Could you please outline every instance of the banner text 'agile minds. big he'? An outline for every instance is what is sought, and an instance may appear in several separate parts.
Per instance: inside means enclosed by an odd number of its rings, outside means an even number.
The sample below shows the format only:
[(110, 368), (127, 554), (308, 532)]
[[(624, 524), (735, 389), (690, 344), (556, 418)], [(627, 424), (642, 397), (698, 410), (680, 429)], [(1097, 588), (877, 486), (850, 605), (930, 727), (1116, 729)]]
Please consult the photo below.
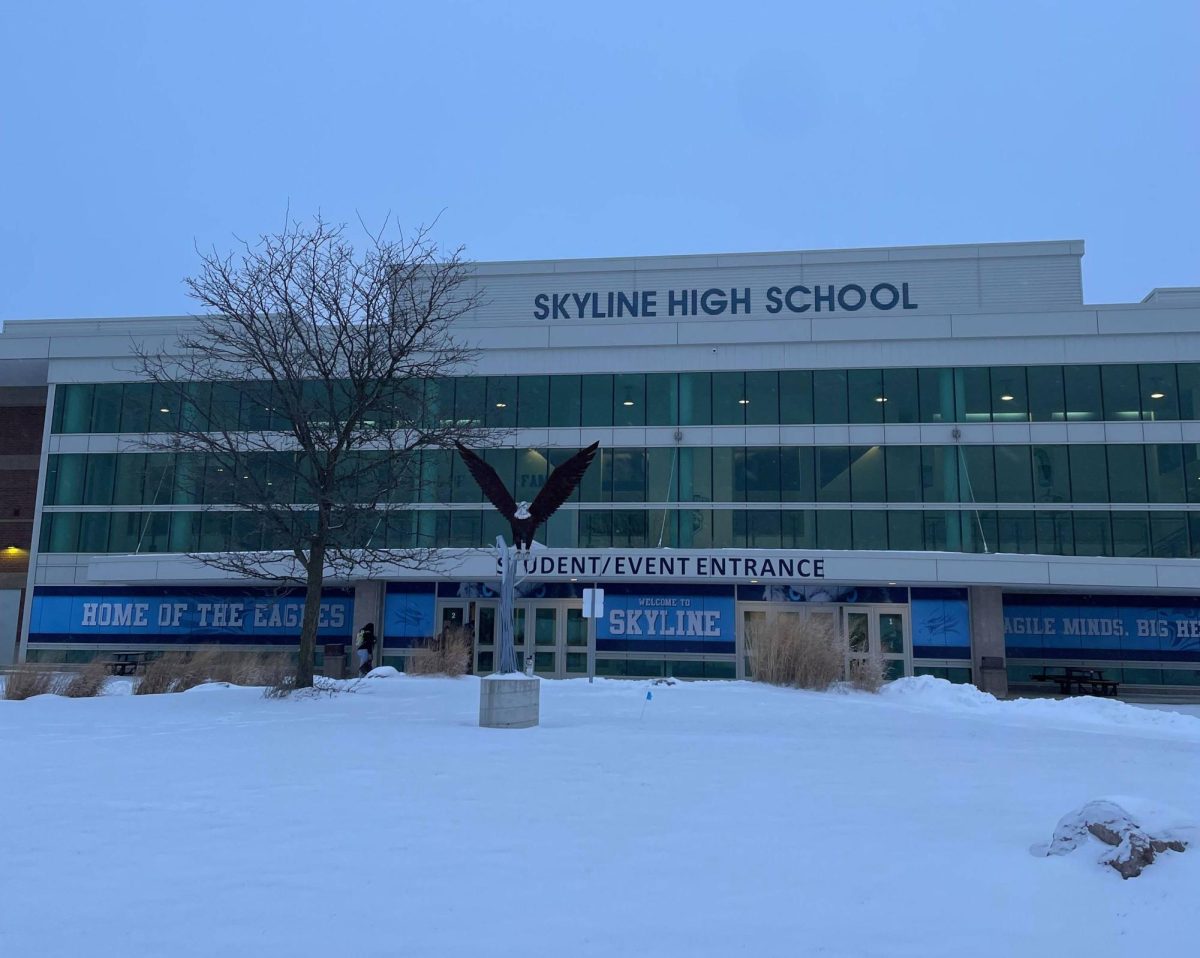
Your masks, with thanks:
[(696, 316), (749, 315), (757, 311), (770, 315), (833, 312), (854, 312), (866, 308), (882, 311), (918, 309), (908, 282), (898, 283), (883, 282), (872, 284), (828, 284), (772, 286), (756, 293), (751, 287), (731, 288), (716, 287), (665, 290), (539, 292), (533, 298), (533, 318), (540, 320), (565, 320), (635, 318), (666, 318)]

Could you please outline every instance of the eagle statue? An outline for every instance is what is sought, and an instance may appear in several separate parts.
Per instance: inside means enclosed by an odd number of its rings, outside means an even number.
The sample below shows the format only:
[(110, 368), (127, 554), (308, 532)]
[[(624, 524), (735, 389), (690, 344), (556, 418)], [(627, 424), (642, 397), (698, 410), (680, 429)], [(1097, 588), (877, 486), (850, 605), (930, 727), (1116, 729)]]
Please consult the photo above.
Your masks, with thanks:
[(535, 532), (566, 500), (578, 485), (597, 452), (600, 443), (596, 442), (576, 453), (553, 470), (532, 502), (516, 502), (495, 470), (478, 455), (460, 443), (455, 443), (460, 455), (486, 497), (503, 517), (509, 521), (514, 544), (518, 551), (528, 551), (533, 542)]

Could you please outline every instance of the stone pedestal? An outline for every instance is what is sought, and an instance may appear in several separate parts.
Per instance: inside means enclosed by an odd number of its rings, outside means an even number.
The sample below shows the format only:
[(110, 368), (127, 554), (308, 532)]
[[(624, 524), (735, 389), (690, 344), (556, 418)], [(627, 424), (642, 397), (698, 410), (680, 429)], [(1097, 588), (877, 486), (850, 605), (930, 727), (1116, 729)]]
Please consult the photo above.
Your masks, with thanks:
[(540, 714), (540, 679), (519, 673), (486, 676), (480, 680), (479, 726), (490, 728), (526, 728), (538, 725)]

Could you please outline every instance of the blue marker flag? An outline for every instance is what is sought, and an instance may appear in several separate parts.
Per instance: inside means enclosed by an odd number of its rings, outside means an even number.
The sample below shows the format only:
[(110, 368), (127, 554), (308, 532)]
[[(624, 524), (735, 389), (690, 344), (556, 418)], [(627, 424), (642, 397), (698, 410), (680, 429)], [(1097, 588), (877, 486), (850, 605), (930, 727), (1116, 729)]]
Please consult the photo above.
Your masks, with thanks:
[(652, 691), (648, 690), (646, 696), (647, 701), (648, 701), (652, 699)]

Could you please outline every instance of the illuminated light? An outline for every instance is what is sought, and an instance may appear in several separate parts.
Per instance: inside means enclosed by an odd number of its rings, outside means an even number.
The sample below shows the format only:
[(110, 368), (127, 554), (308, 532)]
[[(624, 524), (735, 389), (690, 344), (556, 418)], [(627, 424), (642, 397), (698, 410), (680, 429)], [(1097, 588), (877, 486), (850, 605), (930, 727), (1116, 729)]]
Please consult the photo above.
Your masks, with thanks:
[(507, 407), (507, 404), (503, 402), (497, 402), (495, 405), (496, 408), (503, 409)]
[(13, 556), (25, 554), (29, 550), (13, 545), (3, 548), (3, 553), (9, 556)]
[(160, 409), (160, 413), (164, 413), (165, 414), (170, 412), (169, 408), (165, 407), (161, 407)]
[(748, 405), (751, 401), (748, 399), (743, 398), (738, 400), (738, 404), (744, 405)]
[(882, 396), (878, 396), (873, 400), (878, 403), (885, 403), (888, 401), (887, 397)]
[(755, 579), (751, 579), (750, 582), (752, 584), (757, 584), (759, 580)]
[(1150, 394), (1151, 399), (1157, 400), (1165, 398), (1165, 394), (1162, 392), (1155, 392)]
[(894, 581), (889, 581), (887, 584), (890, 586), (895, 586), (897, 583)]
[(633, 400), (628, 399), (623, 401), (622, 405), (626, 407), (631, 407), (635, 405)]
[(1009, 394), (1004, 394), (1000, 396), (1001, 401), (1013, 401), (1014, 397)]

